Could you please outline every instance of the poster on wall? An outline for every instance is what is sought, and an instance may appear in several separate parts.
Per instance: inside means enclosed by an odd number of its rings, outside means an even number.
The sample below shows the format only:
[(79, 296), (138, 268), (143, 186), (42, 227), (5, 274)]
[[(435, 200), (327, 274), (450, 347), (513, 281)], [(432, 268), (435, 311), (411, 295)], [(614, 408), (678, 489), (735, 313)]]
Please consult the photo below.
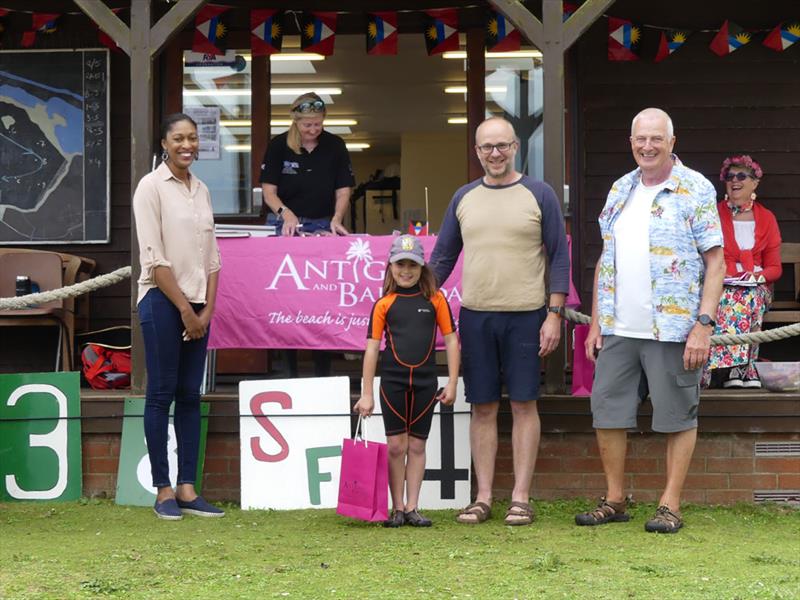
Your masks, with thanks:
[[(282, 509), (335, 508), (337, 503), (341, 462), (342, 441), (351, 436), (352, 402), (349, 377), (241, 381), (239, 389), (241, 468), (241, 505), (243, 509)], [(456, 402), (451, 408), (437, 403), (427, 449), (427, 465), (420, 498), (420, 507), (426, 509), (459, 508), (469, 503), (471, 487), (469, 436), (469, 408), (465, 401), (463, 387), (460, 380)], [(379, 442), (386, 441), (379, 404), (369, 421), (367, 440)], [(447, 378), (439, 378), (439, 385), (444, 387)]]
[[(152, 506), (155, 501), (157, 489), (152, 486), (151, 468), (145, 440), (143, 419), (145, 398), (125, 398), (123, 424), (115, 502), (121, 505)], [(199, 494), (202, 489), (202, 478), (207, 436), (209, 406), (208, 402), (201, 402), (201, 428), (195, 488)], [(168, 457), (170, 481), (174, 488), (177, 480), (177, 444), (173, 422), (174, 402), (170, 409), (170, 416), (168, 430)]]
[(188, 106), (184, 109), (186, 114), (194, 120), (197, 126), (199, 141), (198, 156), (198, 160), (211, 159), (220, 159), (220, 107)]
[(58, 373), (10, 374), (0, 375), (0, 501), (41, 500), (75, 500), (81, 497), (82, 481), (80, 404), (79, 372)]
[(109, 65), (107, 50), (0, 51), (0, 244), (64, 244), (101, 243), (109, 241)]

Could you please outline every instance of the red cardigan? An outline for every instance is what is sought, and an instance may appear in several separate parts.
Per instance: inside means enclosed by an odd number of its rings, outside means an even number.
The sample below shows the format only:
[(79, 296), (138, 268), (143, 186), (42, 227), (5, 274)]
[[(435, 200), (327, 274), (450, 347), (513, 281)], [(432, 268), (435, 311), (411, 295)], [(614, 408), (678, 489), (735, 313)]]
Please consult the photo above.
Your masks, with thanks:
[(749, 250), (741, 250), (736, 241), (731, 210), (723, 199), (717, 206), (722, 228), (724, 243), (724, 256), (726, 264), (726, 276), (734, 276), (740, 273), (735, 266), (737, 262), (741, 264), (744, 271), (753, 272), (756, 265), (761, 266), (763, 270), (761, 273), (769, 284), (780, 278), (782, 271), (780, 252), (781, 238), (776, 218), (773, 213), (757, 202), (753, 206), (755, 222), (755, 238), (754, 247)]

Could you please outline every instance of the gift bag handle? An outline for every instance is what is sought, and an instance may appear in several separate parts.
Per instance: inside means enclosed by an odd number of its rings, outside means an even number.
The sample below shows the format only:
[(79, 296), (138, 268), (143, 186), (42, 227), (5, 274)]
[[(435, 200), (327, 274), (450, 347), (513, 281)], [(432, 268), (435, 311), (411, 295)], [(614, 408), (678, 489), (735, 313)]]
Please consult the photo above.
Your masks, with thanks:
[(365, 443), (365, 448), (368, 447), (368, 440), (366, 439), (367, 431), (367, 418), (365, 418), (359, 414), (358, 420), (353, 439), (357, 441), (359, 438)]

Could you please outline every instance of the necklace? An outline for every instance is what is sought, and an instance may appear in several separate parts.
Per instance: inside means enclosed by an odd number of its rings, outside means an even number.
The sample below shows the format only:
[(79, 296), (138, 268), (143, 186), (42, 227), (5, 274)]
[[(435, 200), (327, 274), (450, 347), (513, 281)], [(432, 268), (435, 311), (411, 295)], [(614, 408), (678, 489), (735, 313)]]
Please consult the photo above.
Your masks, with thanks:
[(742, 206), (738, 206), (731, 201), (727, 200), (727, 205), (731, 212), (734, 217), (740, 214), (748, 212), (752, 210), (754, 202), (753, 200), (749, 200), (746, 204)]

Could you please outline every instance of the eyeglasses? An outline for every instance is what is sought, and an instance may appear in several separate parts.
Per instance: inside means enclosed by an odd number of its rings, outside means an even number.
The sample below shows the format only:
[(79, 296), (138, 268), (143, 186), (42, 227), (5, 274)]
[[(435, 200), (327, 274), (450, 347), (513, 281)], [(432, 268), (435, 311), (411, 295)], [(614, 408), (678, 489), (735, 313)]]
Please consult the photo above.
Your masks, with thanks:
[(750, 174), (740, 171), (741, 172), (734, 173), (728, 172), (725, 176), (725, 181), (730, 182), (734, 180), (734, 179), (740, 182), (744, 181), (748, 178), (755, 178)]
[(494, 149), (503, 154), (509, 151), (515, 142), (502, 142), (495, 144), (482, 144), (477, 146), (478, 150), (483, 154), (487, 155), (491, 154)]
[(325, 103), (321, 100), (309, 100), (301, 103), (292, 109), (293, 112), (305, 113), (314, 112), (321, 112), (325, 110)]

